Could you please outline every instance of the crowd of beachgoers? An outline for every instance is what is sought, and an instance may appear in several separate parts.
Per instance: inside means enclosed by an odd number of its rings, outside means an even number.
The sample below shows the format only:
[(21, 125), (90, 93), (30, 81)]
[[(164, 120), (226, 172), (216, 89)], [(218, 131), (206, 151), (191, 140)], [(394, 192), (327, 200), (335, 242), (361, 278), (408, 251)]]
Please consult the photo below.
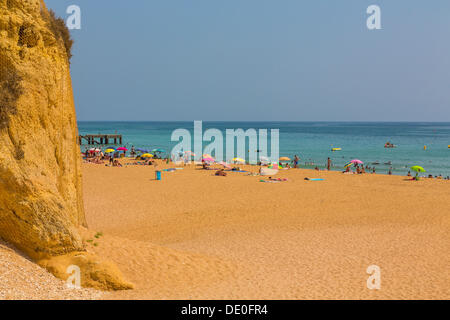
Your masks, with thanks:
[[(192, 159), (196, 156), (191, 151), (181, 152), (179, 155), (168, 157), (163, 149), (153, 149), (151, 154), (149, 150), (137, 149), (133, 145), (130, 150), (124, 147), (109, 147), (103, 150), (101, 147), (95, 148), (86, 148), (82, 154), (84, 162), (88, 163), (101, 164), (112, 167), (122, 167), (124, 164), (120, 161), (124, 159), (131, 160), (135, 162), (127, 162), (126, 165), (143, 165), (158, 166), (157, 159), (166, 163), (182, 164), (185, 165), (192, 163), (199, 165), (205, 170), (216, 170), (215, 174), (219, 176), (227, 176), (227, 171), (240, 172), (246, 172), (236, 165), (248, 165), (248, 162), (240, 158), (235, 158), (228, 162), (220, 161), (216, 161), (210, 154), (205, 154), (196, 161)], [(301, 168), (301, 159), (297, 154), (292, 159), (288, 157), (280, 157), (278, 163), (271, 162), (266, 158), (262, 158), (256, 165), (260, 167), (259, 172), (260, 175), (274, 175), (277, 171), (267, 171), (265, 168), (276, 170), (282, 169)], [(341, 172), (344, 174), (376, 174), (377, 170), (376, 163), (369, 165), (358, 159), (353, 159), (346, 164)], [(339, 167), (335, 166), (332, 159), (328, 157), (324, 166), (317, 165), (313, 162), (305, 162), (305, 168), (312, 168), (318, 171), (324, 170), (329, 171), (337, 171)], [(412, 166), (405, 175), (415, 181), (420, 179), (420, 173), (426, 173), (425, 169), (419, 166)], [(437, 179), (450, 180), (449, 176), (427, 174), (423, 176), (430, 179)], [(386, 175), (393, 175), (393, 168), (389, 167), (386, 171)], [(222, 166), (217, 169), (216, 165)], [(393, 163), (386, 163), (390, 165)]]

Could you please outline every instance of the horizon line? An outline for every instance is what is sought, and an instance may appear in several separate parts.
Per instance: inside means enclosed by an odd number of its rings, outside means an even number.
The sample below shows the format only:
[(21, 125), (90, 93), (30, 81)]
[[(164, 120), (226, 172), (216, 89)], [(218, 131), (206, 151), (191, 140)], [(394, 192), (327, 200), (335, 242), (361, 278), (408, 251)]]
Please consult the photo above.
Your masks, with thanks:
[(275, 122), (298, 123), (433, 123), (450, 124), (450, 121), (411, 121), (403, 120), (391, 121), (357, 120), (299, 120), (295, 121), (291, 120), (75, 120), (78, 122), (106, 122), (104, 123), (113, 122), (133, 122), (137, 123), (154, 122), (192, 122), (196, 121), (209, 122), (244, 122)]

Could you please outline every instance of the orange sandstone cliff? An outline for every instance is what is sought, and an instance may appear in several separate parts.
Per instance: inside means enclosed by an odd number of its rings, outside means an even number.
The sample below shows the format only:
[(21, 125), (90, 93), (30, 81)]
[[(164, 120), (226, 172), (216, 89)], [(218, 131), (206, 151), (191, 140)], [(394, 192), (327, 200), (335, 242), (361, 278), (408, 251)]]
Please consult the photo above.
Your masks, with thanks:
[(81, 268), (81, 285), (104, 289), (126, 289), (132, 287), (122, 277), (119, 270), (113, 265), (87, 253), (78, 229), (86, 225), (82, 200), (80, 152), (77, 143), (78, 134), (69, 67), (71, 41), (64, 24), (49, 13), (42, 0), (0, 0), (0, 237), (10, 242), (57, 276), (64, 279), (68, 277), (66, 270), (69, 265), (76, 265)]

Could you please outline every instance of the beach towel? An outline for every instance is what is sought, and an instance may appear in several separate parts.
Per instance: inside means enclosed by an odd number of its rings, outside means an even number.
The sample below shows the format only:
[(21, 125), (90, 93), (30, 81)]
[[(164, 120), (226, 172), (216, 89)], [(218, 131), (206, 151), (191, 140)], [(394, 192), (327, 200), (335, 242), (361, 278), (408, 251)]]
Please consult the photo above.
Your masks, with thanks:
[(285, 182), (289, 180), (285, 179), (276, 179), (264, 180), (262, 179), (258, 181), (261, 181), (259, 182), (274, 183)]
[(266, 180), (260, 180), (260, 182), (271, 183), (278, 183), (282, 181), (280, 181)]
[(326, 179), (318, 178), (309, 178), (307, 177), (303, 180), (312, 181), (323, 181)]

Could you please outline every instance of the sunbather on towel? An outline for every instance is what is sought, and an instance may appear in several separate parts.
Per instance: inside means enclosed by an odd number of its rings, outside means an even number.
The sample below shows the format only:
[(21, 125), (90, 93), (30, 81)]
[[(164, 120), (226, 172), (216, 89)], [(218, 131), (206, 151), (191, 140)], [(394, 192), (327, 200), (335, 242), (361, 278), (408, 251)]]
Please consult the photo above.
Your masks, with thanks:
[(218, 176), (227, 176), (227, 173), (223, 170), (225, 169), (221, 169), (217, 171), (216, 171), (215, 175)]

